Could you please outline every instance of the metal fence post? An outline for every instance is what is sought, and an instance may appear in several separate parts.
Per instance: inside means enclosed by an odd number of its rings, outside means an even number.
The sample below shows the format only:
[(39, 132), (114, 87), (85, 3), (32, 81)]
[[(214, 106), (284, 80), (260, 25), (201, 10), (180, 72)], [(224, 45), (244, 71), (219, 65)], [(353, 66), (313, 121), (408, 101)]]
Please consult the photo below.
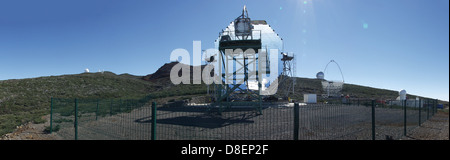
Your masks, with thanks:
[(372, 100), (372, 140), (376, 140), (375, 135), (375, 100)]
[(434, 115), (435, 101), (434, 100), (430, 100), (432, 101), (431, 115), (432, 118)]
[(52, 133), (52, 126), (53, 112), (53, 97), (51, 97), (51, 101), (50, 112), (50, 133)]
[(421, 99), (419, 99), (419, 126), (421, 126)]
[(98, 120), (99, 104), (99, 99), (97, 99), (96, 110), (96, 120)]
[(434, 116), (437, 110), (437, 102), (438, 101), (434, 100), (433, 111), (433, 116)]
[(404, 136), (406, 136), (407, 132), (407, 126), (406, 128), (407, 122), (407, 117), (406, 104), (407, 100), (405, 100), (403, 101), (404, 115)]
[(121, 113), (121, 111), (122, 99), (118, 99), (120, 100), (119, 103), (118, 107), (119, 111), (117, 112)]
[(156, 106), (156, 102), (152, 102), (152, 118), (151, 133), (151, 140), (156, 140), (156, 118), (157, 120), (156, 114), (157, 110)]
[(298, 138), (299, 132), (299, 104), (300, 103), (296, 102), (294, 104), (294, 140), (298, 140), (299, 136)]
[(431, 112), (431, 117), (435, 116), (434, 115), (434, 111), (435, 101), (434, 100), (430, 100), (432, 101)]
[(433, 117), (436, 112), (437, 105), (437, 101), (436, 100), (432, 101), (434, 102), (433, 105), (434, 103), (433, 108)]
[(111, 99), (110, 106), (110, 116), (112, 116), (113, 104), (113, 99)]
[(74, 123), (75, 135), (75, 140), (78, 140), (78, 101), (79, 100), (75, 99), (75, 116), (74, 114), (75, 119)]
[(429, 112), (431, 104), (429, 99), (427, 99), (427, 121), (429, 118)]
[(435, 99), (434, 112), (433, 116), (437, 113), (438, 101), (438, 99)]

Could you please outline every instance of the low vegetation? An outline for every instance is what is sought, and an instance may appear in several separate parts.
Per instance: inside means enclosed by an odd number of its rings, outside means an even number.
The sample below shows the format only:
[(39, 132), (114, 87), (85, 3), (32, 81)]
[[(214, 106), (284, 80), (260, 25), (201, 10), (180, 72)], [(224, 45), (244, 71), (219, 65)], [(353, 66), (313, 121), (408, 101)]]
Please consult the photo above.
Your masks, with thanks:
[[(72, 99), (76, 98), (83, 99), (117, 100), (122, 99), (164, 99), (174, 101), (182, 99), (190, 99), (206, 94), (206, 85), (202, 84), (192, 85), (174, 85), (170, 82), (169, 77), (164, 76), (168, 70), (163, 68), (158, 70), (156, 75), (149, 78), (127, 74), (117, 75), (111, 72), (97, 73), (86, 73), (71, 75), (54, 76), (26, 79), (0, 81), (0, 136), (11, 132), (18, 126), (27, 122), (40, 123), (46, 122), (42, 117), (50, 113), (50, 101), (51, 97), (55, 98)], [(398, 91), (393, 91), (349, 84), (346, 84), (341, 92), (345, 95), (349, 95), (354, 98), (371, 99), (369, 98), (388, 99), (395, 99), (398, 95)], [(309, 93), (324, 94), (320, 80), (303, 78), (297, 78), (296, 85), (296, 95), (291, 98), (301, 101), (303, 99), (303, 93)], [(410, 98), (415, 98), (415, 96), (410, 95)]]
[(151, 83), (141, 80), (135, 76), (125, 75), (127, 76), (119, 75), (109, 72), (102, 73), (87, 73), (72, 75), (54, 76), (29, 79), (11, 80), (0, 81), (0, 135), (10, 132), (17, 126), (28, 122), (39, 123), (45, 122), (42, 116), (49, 114), (50, 97), (61, 98), (93, 98), (97, 99), (132, 98), (140, 98), (155, 90), (155, 86)]

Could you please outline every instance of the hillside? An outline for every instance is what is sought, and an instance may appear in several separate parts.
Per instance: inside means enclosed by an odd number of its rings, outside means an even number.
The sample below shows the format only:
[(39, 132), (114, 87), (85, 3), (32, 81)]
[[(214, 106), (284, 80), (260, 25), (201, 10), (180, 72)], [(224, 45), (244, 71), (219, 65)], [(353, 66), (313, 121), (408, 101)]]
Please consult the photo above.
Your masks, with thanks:
[[(50, 97), (61, 98), (79, 98), (102, 99), (136, 99), (148, 96), (161, 99), (159, 101), (190, 99), (194, 97), (203, 96), (206, 94), (206, 85), (175, 85), (170, 82), (170, 69), (178, 62), (172, 62), (164, 65), (154, 73), (146, 76), (136, 76), (128, 74), (117, 75), (111, 72), (97, 73), (86, 73), (71, 75), (52, 76), (28, 79), (8, 80), (0, 81), (0, 135), (10, 132), (17, 126), (28, 122), (41, 123), (45, 121), (42, 117), (50, 113)], [(398, 91), (393, 91), (362, 86), (350, 84), (345, 84), (342, 93), (348, 95), (352, 98), (369, 99), (395, 99), (398, 95)], [(296, 83), (296, 95), (291, 97), (301, 102), (304, 93), (309, 93), (324, 94), (320, 80), (304, 78), (297, 78)], [(408, 98), (416, 98), (412, 94)], [(191, 75), (193, 68), (191, 65)]]
[[(341, 93), (344, 95), (348, 95), (352, 98), (365, 99), (395, 99), (398, 95), (398, 91), (394, 91), (390, 90), (380, 89), (364, 86), (352, 84), (344, 84), (343, 88)], [(316, 79), (302, 78), (296, 78), (296, 86), (295, 90), (299, 97), (298, 97), (301, 101), (303, 98), (303, 94), (312, 93), (319, 94), (317, 95), (326, 94), (326, 93), (322, 88), (321, 80)]]
[(162, 77), (154, 78), (150, 81), (143, 80), (145, 77), (126, 74), (117, 75), (111, 72), (97, 73), (86, 73), (70, 75), (53, 76), (25, 79), (17, 79), (0, 81), (0, 135), (10, 132), (17, 126), (28, 122), (41, 123), (45, 121), (40, 117), (49, 114), (50, 108), (50, 98), (78, 98), (101, 99), (137, 99), (149, 96), (157, 98), (175, 96), (202, 94), (206, 93), (206, 87), (203, 85), (173, 85), (169, 78), (169, 74), (163, 74), (171, 63), (167, 63), (163, 68), (154, 73), (162, 73)]
[(119, 75), (109, 72), (102, 73), (87, 73), (72, 75), (68, 75), (44, 77), (30, 79), (10, 80), (0, 81), (0, 136), (18, 125), (31, 121), (38, 123), (42, 122), (41, 117), (49, 113), (50, 97), (61, 98), (93, 98), (97, 99), (118, 98), (137, 98), (142, 97), (155, 90), (155, 86), (153, 84), (140, 80), (138, 76), (125, 75)]
[[(383, 89), (375, 88), (371, 87), (345, 83), (341, 92), (343, 96), (344, 95), (348, 95), (352, 99), (362, 99), (367, 100), (371, 99), (390, 100), (395, 100), (399, 95), (398, 91)], [(322, 87), (321, 80), (317, 79), (304, 78), (296, 77), (295, 95), (291, 97), (302, 102), (303, 98), (303, 94), (309, 94), (311, 93), (319, 95), (326, 94)], [(421, 96), (408, 94), (407, 97), (410, 99), (414, 99), (417, 97), (422, 98), (430, 98)], [(448, 104), (448, 102), (439, 102), (442, 103)], [(293, 82), (288, 80), (288, 84)]]

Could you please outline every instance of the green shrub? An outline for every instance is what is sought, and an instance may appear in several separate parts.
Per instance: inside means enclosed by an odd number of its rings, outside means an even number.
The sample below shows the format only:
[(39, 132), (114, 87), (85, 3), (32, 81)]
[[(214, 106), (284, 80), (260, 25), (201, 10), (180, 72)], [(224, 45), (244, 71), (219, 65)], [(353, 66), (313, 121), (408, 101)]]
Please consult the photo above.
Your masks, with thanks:
[[(52, 132), (58, 132), (60, 129), (60, 125), (57, 125), (52, 128)], [(50, 130), (51, 126), (47, 126), (46, 128), (45, 126), (44, 133), (45, 133), (49, 134), (50, 132)]]

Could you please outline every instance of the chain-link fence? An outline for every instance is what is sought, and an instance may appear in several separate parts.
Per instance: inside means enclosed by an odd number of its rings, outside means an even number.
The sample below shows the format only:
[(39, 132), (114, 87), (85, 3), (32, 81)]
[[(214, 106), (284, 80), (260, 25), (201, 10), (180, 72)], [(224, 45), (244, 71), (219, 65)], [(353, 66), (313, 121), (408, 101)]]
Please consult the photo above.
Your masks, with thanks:
[(181, 103), (177, 104), (156, 106), (149, 103), (151, 98), (137, 100), (110, 100), (52, 99), (51, 120), (51, 131), (56, 133), (64, 139), (120, 139), (143, 140), (155, 139), (162, 140), (290, 140), (294, 139), (305, 140), (370, 140), (399, 139), (403, 136), (407, 136), (410, 131), (432, 117), (437, 111), (437, 100), (429, 100), (382, 101), (378, 100), (352, 100), (329, 102), (317, 104), (293, 103), (264, 103), (262, 109), (249, 106), (237, 106), (221, 108), (211, 105), (188, 105)]

